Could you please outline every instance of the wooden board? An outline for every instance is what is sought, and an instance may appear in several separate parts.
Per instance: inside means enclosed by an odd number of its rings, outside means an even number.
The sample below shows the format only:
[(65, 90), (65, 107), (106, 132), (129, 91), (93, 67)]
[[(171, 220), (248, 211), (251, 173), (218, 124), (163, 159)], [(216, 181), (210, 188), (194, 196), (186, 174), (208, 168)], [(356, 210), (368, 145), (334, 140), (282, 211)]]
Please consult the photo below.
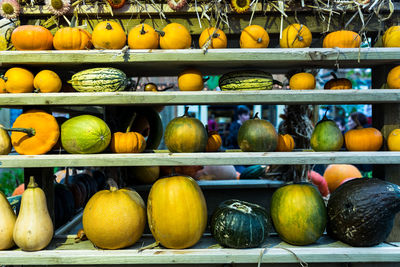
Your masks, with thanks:
[(189, 165), (253, 165), (257, 164), (274, 165), (284, 164), (285, 165), (308, 164), (332, 164), (336, 163), (351, 164), (400, 164), (400, 152), (391, 152), (378, 152), (277, 152), (254, 152), (250, 153), (236, 152), (200, 153), (149, 153), (127, 154), (65, 154), (33, 155), (0, 155), (0, 167), (4, 168), (33, 167), (31, 168), (46, 167), (54, 167), (107, 166), (166, 166)]

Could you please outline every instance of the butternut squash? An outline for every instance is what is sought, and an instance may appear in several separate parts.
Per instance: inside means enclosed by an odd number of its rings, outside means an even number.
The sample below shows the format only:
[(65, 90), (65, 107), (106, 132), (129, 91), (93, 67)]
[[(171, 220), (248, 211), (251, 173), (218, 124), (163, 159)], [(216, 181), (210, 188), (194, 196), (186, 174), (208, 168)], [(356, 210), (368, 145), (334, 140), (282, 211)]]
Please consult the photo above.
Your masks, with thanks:
[(0, 191), (0, 215), (1, 213), (0, 220), (0, 250), (3, 250), (8, 249), (14, 246), (15, 244), (13, 240), (13, 231), (16, 219), (16, 216), (3, 192)]
[(26, 251), (37, 251), (46, 247), (50, 242), (53, 236), (54, 230), (53, 224), (48, 211), (45, 194), (41, 188), (39, 188), (35, 181), (33, 176), (31, 176), (27, 188), (22, 195), (20, 211), (15, 224), (13, 235), (14, 240), (18, 247)]

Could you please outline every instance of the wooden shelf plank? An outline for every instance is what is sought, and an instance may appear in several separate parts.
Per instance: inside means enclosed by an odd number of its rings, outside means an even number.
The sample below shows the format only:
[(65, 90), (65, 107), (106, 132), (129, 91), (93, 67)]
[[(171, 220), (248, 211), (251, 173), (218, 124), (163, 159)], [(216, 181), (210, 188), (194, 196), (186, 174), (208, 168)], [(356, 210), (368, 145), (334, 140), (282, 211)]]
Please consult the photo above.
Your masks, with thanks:
[[(241, 249), (208, 249), (210, 245), (216, 244), (215, 240), (209, 236), (204, 236), (193, 248), (180, 250), (166, 249), (155, 249), (138, 252), (142, 244), (147, 245), (154, 241), (152, 237), (144, 237), (130, 248), (118, 250), (103, 250), (95, 248), (89, 240), (74, 244), (74, 236), (54, 238), (47, 250), (32, 252), (24, 252), (19, 250), (7, 251), (0, 251), (0, 265), (47, 265), (55, 264), (59, 265), (66, 264), (78, 265), (89, 264), (185, 264), (199, 264), (252, 263), (257, 264), (259, 260), (263, 263), (299, 263), (295, 255), (308, 263), (355, 262), (400, 262), (400, 248), (384, 244), (373, 247), (357, 248), (323, 237), (315, 244), (307, 246), (292, 246), (275, 237), (270, 237), (263, 246), (267, 248)], [(264, 255), (260, 258), (262, 251)]]
[(128, 154), (69, 154), (27, 155), (0, 155), (0, 168), (43, 167), (62, 167), (66, 166), (70, 167), (89, 166), (158, 166), (197, 165), (254, 165), (258, 164), (271, 165), (277, 165), (282, 164), (286, 165), (309, 164), (337, 164), (341, 163), (356, 164), (400, 164), (400, 152), (385, 152), (264, 152), (254, 152), (250, 153), (236, 152), (200, 153), (150, 153)]
[(207, 91), (185, 92), (180, 91), (158, 92), (123, 92), (67, 93), (45, 93), (7, 94), (0, 94), (0, 106), (37, 105), (68, 105), (72, 106), (89, 105), (130, 105), (134, 104), (147, 105), (168, 105), (191, 104), (204, 104), (208, 105), (217, 104), (283, 104), (325, 104), (386, 103), (400, 103), (400, 90), (380, 89), (372, 89), (370, 90), (276, 90), (254, 91)]

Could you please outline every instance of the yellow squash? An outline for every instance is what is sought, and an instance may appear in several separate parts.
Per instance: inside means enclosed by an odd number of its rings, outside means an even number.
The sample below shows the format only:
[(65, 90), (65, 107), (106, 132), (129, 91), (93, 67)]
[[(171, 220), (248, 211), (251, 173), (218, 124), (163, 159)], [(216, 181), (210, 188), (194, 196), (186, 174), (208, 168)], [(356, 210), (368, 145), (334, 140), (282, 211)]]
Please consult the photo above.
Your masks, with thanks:
[(0, 250), (3, 250), (8, 249), (14, 246), (15, 244), (13, 240), (13, 231), (16, 219), (16, 216), (3, 192), (0, 191), (0, 215), (1, 213), (0, 220)]

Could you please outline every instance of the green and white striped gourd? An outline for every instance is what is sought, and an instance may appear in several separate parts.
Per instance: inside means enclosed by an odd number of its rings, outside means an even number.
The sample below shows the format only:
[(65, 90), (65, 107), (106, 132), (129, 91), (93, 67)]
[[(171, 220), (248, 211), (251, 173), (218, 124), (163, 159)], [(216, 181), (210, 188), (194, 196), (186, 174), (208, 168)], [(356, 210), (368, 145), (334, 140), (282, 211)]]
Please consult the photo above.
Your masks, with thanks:
[(83, 92), (108, 92), (119, 91), (124, 90), (127, 86), (129, 81), (125, 73), (119, 69), (108, 67), (102, 67), (98, 68), (93, 68), (81, 71), (73, 75), (70, 81), (68, 81), (76, 91)]
[(263, 71), (255, 70), (248, 70), (244, 71), (235, 71), (227, 73), (221, 76), (219, 80), (219, 87), (223, 90), (271, 90), (273, 86), (274, 82), (273, 78), (271, 74)]

